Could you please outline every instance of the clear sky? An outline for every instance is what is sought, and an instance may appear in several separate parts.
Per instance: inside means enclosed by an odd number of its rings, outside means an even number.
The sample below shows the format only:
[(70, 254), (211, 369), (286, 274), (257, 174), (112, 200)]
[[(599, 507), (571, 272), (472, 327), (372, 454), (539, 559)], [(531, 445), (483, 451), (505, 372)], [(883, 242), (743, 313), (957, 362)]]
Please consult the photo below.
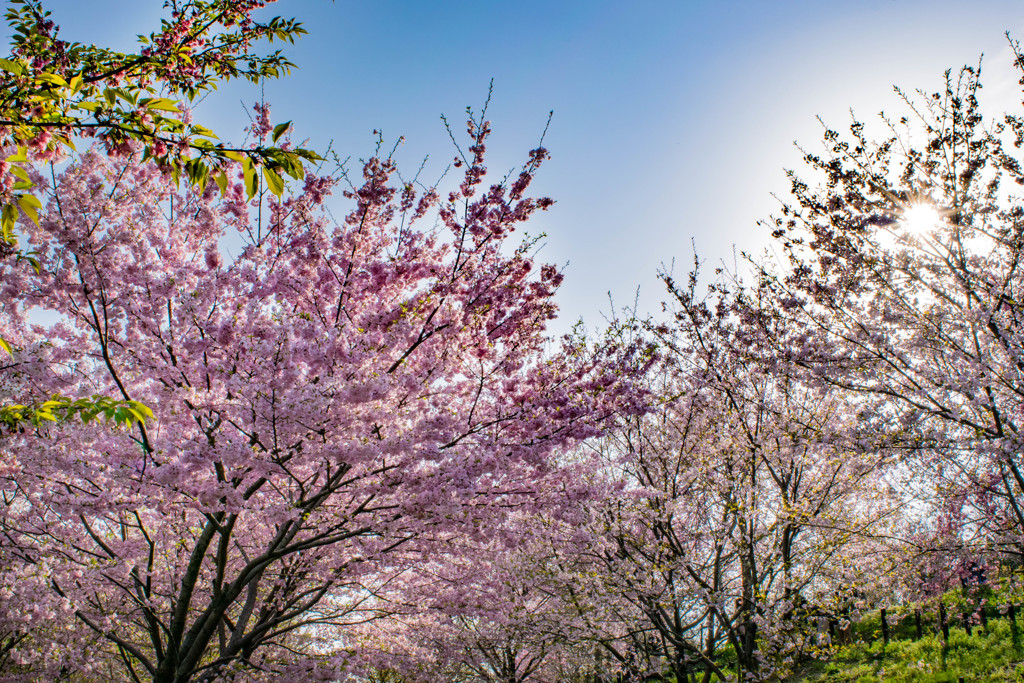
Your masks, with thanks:
[[(466, 105), (481, 105), (492, 77), (496, 88), (489, 116), (494, 129), (487, 166), (496, 173), (516, 167), (538, 140), (549, 110), (556, 112), (545, 143), (554, 157), (542, 170), (534, 189), (558, 202), (527, 231), (548, 233), (540, 259), (566, 266), (559, 331), (581, 316), (590, 328), (600, 326), (611, 293), (617, 305), (631, 303), (639, 286), (641, 312), (654, 312), (663, 296), (655, 272), (675, 259), (680, 273), (693, 261), (693, 245), (709, 268), (732, 258), (733, 249), (761, 253), (769, 241), (756, 221), (769, 215), (789, 188), (783, 169), (800, 167), (795, 141), (816, 149), (821, 131), (816, 114), (835, 127), (848, 124), (850, 107), (861, 119), (900, 109), (891, 87), (939, 89), (944, 69), (975, 63), (985, 53), (983, 102), (1020, 107), (1021, 98), (1004, 32), (1024, 40), (1024, 3), (1016, 0), (426, 0), (280, 0), (267, 13), (299, 18), (310, 34), (286, 50), (300, 70), (264, 89), (276, 122), (294, 120), (297, 138), (308, 137), (312, 149), (324, 149), (330, 139), (341, 156), (367, 157), (373, 149), (372, 129), (381, 129), (388, 140), (406, 136), (398, 162), (411, 171), (429, 154), (428, 179), (438, 175), (455, 153), (438, 117), (443, 113), (460, 126)], [(130, 48), (136, 34), (151, 31), (161, 13), (160, 0), (42, 0), (62, 29), (62, 38)], [(231, 86), (210, 99), (197, 117), (227, 139), (248, 120), (241, 101), (250, 104), (261, 96), (254, 86)]]

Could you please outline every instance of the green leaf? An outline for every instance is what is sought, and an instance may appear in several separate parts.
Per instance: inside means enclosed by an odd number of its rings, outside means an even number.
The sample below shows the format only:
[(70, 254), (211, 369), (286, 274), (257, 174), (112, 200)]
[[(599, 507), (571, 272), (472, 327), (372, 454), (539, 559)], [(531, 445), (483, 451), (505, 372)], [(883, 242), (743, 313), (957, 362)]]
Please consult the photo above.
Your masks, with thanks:
[(0, 347), (10, 355), (13, 356), (13, 349), (9, 343), (4, 339), (0, 336)]
[(274, 127), (272, 137), (272, 141), (276, 143), (281, 136), (286, 132), (291, 125), (292, 121), (287, 121), (289, 122), (281, 123)]
[(263, 174), (268, 184), (269, 190), (279, 197), (280, 197), (284, 189), (284, 182), (281, 176), (277, 170), (264, 167), (263, 170)]
[(144, 416), (144, 419), (154, 419), (154, 413), (149, 407), (142, 403), (137, 401), (128, 401), (127, 404), (134, 410), (140, 413)]
[(201, 190), (205, 188), (209, 173), (209, 168), (199, 160), (196, 159), (191, 161), (186, 165), (186, 169), (190, 182)]
[(203, 126), (199, 125), (193, 125), (191, 129), (192, 134), (214, 139), (219, 139), (211, 130)]
[(18, 203), (22, 211), (37, 225), (39, 225), (39, 216), (38, 211), (41, 207), (41, 201), (36, 197), (29, 194), (18, 196)]
[(222, 171), (215, 176), (215, 180), (222, 196), (226, 193), (228, 182), (228, 177), (226, 171)]
[(310, 161), (322, 161), (325, 159), (316, 153), (309, 150), (299, 148), (291, 151), (291, 153), (301, 157)]
[(138, 94), (124, 88), (115, 88), (114, 91), (118, 96), (133, 107), (138, 106)]
[(247, 199), (251, 199), (255, 195), (258, 190), (258, 178), (255, 173), (251, 159), (247, 157), (246, 158), (243, 163), (243, 177), (247, 195)]
[(3, 227), (6, 234), (7, 230), (12, 230), (16, 221), (18, 214), (17, 208), (14, 203), (8, 203), (3, 206), (2, 212), (0, 212), (0, 223)]
[(68, 83), (64, 78), (56, 74), (50, 73), (41, 73), (36, 75), (36, 80), (42, 82), (60, 86), (63, 87), (67, 87)]
[(17, 62), (4, 58), (0, 58), (0, 69), (14, 74), (21, 75), (25, 73), (24, 66)]
[(146, 106), (150, 109), (173, 112), (178, 113), (179, 111), (177, 103), (167, 98), (157, 98), (148, 102)]

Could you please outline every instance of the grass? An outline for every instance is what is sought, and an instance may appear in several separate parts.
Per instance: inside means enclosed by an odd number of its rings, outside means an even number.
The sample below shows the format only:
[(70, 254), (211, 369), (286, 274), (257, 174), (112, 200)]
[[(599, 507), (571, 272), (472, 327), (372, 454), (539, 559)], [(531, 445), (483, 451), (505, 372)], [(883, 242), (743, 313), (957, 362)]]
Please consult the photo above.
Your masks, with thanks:
[(976, 627), (970, 637), (960, 628), (951, 628), (949, 642), (943, 647), (941, 634), (927, 633), (919, 640), (892, 640), (886, 646), (879, 639), (870, 644), (858, 643), (840, 649), (830, 661), (810, 663), (791, 680), (797, 682), (868, 683), (878, 681), (897, 683), (956, 683), (962, 677), (965, 683), (1009, 681), (1024, 683), (1024, 645), (1015, 646), (1008, 619), (992, 619), (987, 630)]

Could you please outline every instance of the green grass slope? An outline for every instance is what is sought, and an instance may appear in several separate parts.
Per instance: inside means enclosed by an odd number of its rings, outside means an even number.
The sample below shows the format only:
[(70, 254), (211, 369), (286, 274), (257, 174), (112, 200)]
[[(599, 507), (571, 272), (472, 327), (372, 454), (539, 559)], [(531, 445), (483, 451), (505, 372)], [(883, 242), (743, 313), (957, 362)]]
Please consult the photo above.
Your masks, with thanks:
[(975, 628), (970, 637), (961, 629), (951, 629), (948, 645), (943, 647), (941, 634), (927, 633), (919, 640), (894, 640), (885, 646), (880, 639), (869, 645), (858, 643), (839, 649), (829, 662), (811, 662), (790, 680), (795, 683), (829, 682), (842, 683), (866, 683), (878, 681), (897, 683), (956, 683), (962, 678), (965, 683), (977, 683), (991, 681), (1011, 681), (1024, 683), (1024, 645), (1015, 642), (1008, 619), (990, 620), (988, 629)]

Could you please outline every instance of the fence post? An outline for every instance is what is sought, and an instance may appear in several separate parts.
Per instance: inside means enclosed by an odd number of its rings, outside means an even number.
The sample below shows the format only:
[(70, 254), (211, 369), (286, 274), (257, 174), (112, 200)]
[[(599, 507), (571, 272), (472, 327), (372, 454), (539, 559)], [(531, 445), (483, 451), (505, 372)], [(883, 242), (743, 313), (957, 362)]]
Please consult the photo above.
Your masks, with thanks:
[(949, 628), (944, 603), (940, 596), (939, 601), (939, 620), (943, 639), (941, 649), (941, 667), (942, 671), (946, 671), (947, 665), (947, 657), (949, 645)]
[(1019, 634), (1016, 619), (1016, 611), (1014, 603), (1010, 602), (1008, 606), (1008, 615), (1010, 620), (1011, 634), (1014, 650), (1019, 649), (1020, 644), (1019, 639)]
[(922, 629), (921, 616), (921, 612), (919, 608), (915, 610), (915, 623), (916, 639), (919, 640), (923, 637)]
[(884, 646), (889, 644), (889, 634), (887, 621), (886, 616), (886, 609), (882, 608), (880, 611), (881, 630), (882, 632), (883, 642)]

